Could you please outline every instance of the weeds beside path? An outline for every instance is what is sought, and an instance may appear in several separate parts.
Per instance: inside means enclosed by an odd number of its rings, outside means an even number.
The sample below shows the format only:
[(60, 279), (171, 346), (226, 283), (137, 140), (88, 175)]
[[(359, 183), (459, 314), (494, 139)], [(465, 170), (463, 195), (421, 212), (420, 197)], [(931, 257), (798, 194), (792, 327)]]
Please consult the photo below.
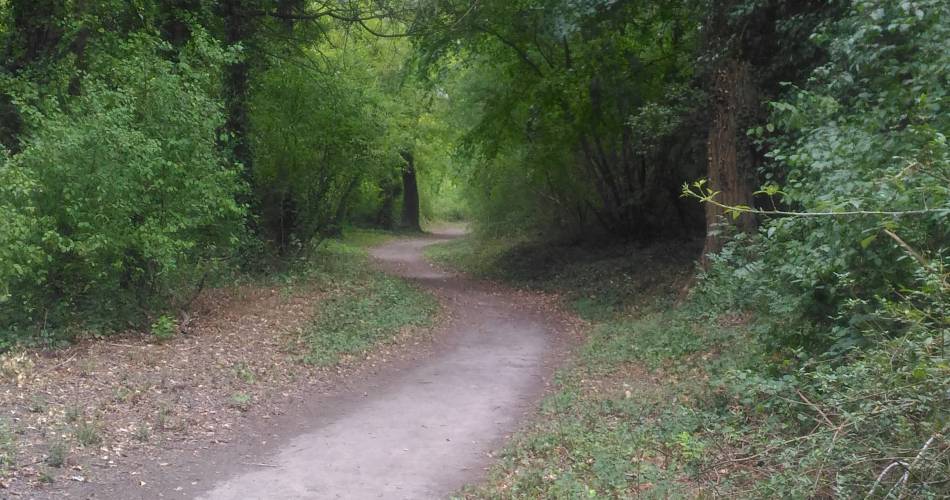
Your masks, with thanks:
[(944, 498), (950, 490), (950, 447), (947, 443), (947, 407), (950, 379), (939, 341), (926, 343), (913, 336), (896, 336), (873, 349), (857, 351), (838, 364), (815, 359), (803, 364), (792, 355), (769, 349), (751, 312), (713, 307), (707, 294), (749, 293), (722, 285), (698, 291), (678, 305), (675, 300), (682, 286), (694, 272), (692, 261), (699, 249), (680, 244), (593, 247), (469, 240), (431, 248), (432, 258), (477, 273), (503, 277), (524, 287), (560, 292), (572, 308), (593, 322), (586, 342), (573, 363), (559, 373), (557, 390), (545, 401), (534, 423), (514, 439), (486, 481), (462, 491), (465, 498), (679, 498), (710, 497), (743, 498)]
[[(652, 352), (655, 359), (665, 350), (685, 349), (676, 343), (682, 339), (665, 336), (667, 324), (648, 319), (653, 312), (666, 308), (690, 275), (691, 245), (644, 248), (616, 245), (600, 248), (469, 239), (430, 248), (429, 255), (433, 260), (483, 276), (491, 276), (520, 286), (559, 294), (570, 308), (590, 323), (588, 338), (571, 363), (559, 372), (556, 390), (544, 400), (539, 416), (507, 446), (485, 484), (469, 486), (459, 494), (466, 498), (577, 498), (604, 497), (625, 498), (649, 491), (659, 497), (683, 493), (662, 482), (671, 463), (686, 461), (697, 450), (682, 452), (675, 442), (676, 430), (670, 427), (684, 425), (668, 415), (669, 402), (677, 400), (677, 374), (651, 370), (640, 349)], [(626, 329), (649, 325), (653, 336), (641, 344), (633, 341)], [(644, 324), (631, 325), (632, 318), (643, 318)]]

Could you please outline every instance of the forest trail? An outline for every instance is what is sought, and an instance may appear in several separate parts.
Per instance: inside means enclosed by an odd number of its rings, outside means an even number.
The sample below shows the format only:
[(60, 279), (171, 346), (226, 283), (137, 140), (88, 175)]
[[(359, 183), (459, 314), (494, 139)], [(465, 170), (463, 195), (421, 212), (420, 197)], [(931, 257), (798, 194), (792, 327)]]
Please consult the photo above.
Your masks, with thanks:
[(490, 455), (535, 404), (551, 371), (546, 360), (555, 349), (557, 324), (527, 304), (521, 295), (436, 269), (423, 259), (424, 248), (456, 234), (395, 240), (371, 252), (387, 271), (408, 279), (437, 294), (445, 306), (448, 320), (436, 336), (439, 344), (434, 354), (361, 394), (347, 394), (327, 403), (327, 415), (317, 415), (310, 430), (291, 440), (272, 456), (259, 458), (267, 467), (245, 470), (221, 482), (197, 498), (207, 499), (322, 498), (443, 498), (482, 475)]

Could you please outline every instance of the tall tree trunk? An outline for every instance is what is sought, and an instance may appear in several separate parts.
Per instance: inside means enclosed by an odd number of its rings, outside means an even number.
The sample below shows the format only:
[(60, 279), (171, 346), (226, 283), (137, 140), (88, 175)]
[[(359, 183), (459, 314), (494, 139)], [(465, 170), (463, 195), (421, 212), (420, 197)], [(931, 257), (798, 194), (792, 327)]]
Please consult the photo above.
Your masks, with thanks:
[(158, 4), (161, 21), (159, 25), (161, 37), (178, 50), (189, 42), (192, 36), (191, 27), (188, 21), (189, 16), (200, 20), (202, 5), (201, 0), (164, 0)]
[[(250, 66), (246, 53), (227, 67), (224, 80), (225, 90), (226, 121), (225, 126), (232, 137), (234, 159), (243, 165), (243, 178), (250, 186), (253, 179), (253, 167), (248, 135), (249, 131), (249, 118), (248, 107)], [(219, 4), (220, 12), (224, 19), (225, 40), (228, 45), (246, 43), (254, 33), (254, 18), (247, 0), (224, 0)]]
[[(746, 136), (745, 127), (758, 106), (756, 89), (747, 62), (729, 59), (713, 73), (713, 115), (707, 143), (709, 189), (720, 192), (716, 201), (728, 206), (743, 205), (751, 206), (753, 202), (753, 170), (755, 158), (751, 143)], [(721, 249), (724, 242), (723, 236), (717, 228), (717, 224), (724, 222), (732, 224), (739, 230), (747, 231), (754, 227), (755, 219), (747, 213), (734, 220), (725, 221), (723, 209), (707, 202), (705, 207), (707, 233), (703, 253), (703, 264), (707, 265), (707, 255)]]
[(402, 173), (403, 189), (402, 226), (411, 230), (417, 231), (421, 231), (420, 216), (420, 204), (416, 173), (414, 163), (414, 158), (411, 151), (405, 150), (400, 153), (406, 164)]
[[(68, 93), (72, 96), (79, 96), (82, 92), (82, 74), (87, 68), (86, 49), (93, 31), (88, 26), (84, 26), (78, 30), (68, 49), (74, 57), (75, 73), (70, 79), (68, 87)], [(82, 13), (79, 9), (82, 7), (77, 7), (77, 17), (81, 17)], [(77, 6), (82, 6), (82, 2), (78, 2)]]
[(390, 230), (395, 227), (394, 210), (396, 200), (402, 193), (401, 179), (392, 179), (386, 179), (381, 186), (382, 194), (382, 200), (376, 216), (376, 225), (381, 228)]
[(333, 218), (330, 225), (330, 231), (336, 235), (341, 234), (343, 225), (346, 219), (347, 213), (350, 207), (350, 199), (358, 186), (362, 178), (361, 174), (357, 172), (346, 184), (342, 194), (337, 203)]

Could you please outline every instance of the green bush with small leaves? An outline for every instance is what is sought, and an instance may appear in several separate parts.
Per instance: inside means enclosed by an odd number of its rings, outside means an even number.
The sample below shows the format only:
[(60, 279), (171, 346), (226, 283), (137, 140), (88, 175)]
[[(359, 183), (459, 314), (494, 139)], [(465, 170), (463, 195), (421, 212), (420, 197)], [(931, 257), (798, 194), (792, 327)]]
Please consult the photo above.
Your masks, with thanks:
[(151, 334), (154, 339), (159, 342), (165, 342), (171, 340), (176, 334), (178, 330), (177, 324), (173, 319), (166, 315), (161, 315), (151, 326)]
[(134, 35), (104, 50), (89, 49), (98, 69), (82, 77), (83, 93), (64, 104), (52, 99), (36, 99), (29, 115), (31, 131), (21, 151), (0, 161), (0, 333), (0, 343), (34, 328), (55, 329), (81, 320), (107, 327), (128, 320), (141, 320), (143, 312), (184, 295), (222, 258), (232, 254), (244, 209), (235, 201), (240, 188), (236, 167), (227, 163), (218, 146), (218, 131), (224, 122), (221, 106), (215, 98), (216, 66), (227, 60), (227, 53), (197, 32), (193, 40), (174, 63), (160, 56), (164, 45), (150, 35)]

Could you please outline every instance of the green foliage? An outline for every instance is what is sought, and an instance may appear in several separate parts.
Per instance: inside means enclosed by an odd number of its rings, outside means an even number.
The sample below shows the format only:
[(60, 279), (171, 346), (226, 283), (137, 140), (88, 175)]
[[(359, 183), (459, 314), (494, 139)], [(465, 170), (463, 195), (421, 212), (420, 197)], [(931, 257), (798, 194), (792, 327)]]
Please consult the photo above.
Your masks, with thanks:
[(262, 207), (264, 222), (280, 246), (288, 246), (292, 237), (299, 242), (306, 242), (316, 234), (339, 231), (345, 208), (351, 203), (362, 183), (377, 180), (382, 169), (398, 163), (394, 151), (384, 150), (379, 141), (385, 130), (378, 117), (372, 115), (373, 103), (365, 90), (349, 84), (352, 74), (332, 75), (308, 70), (298, 64), (276, 65), (258, 76), (251, 105), (253, 150), (255, 159), (255, 184)]
[(45, 413), (48, 409), (48, 403), (44, 396), (40, 395), (33, 395), (30, 400), (29, 411), (33, 413)]
[[(950, 33), (946, 22), (947, 6), (942, 2), (859, 2), (842, 19), (816, 35), (828, 44), (830, 62), (816, 70), (808, 87), (793, 90), (786, 100), (773, 103), (771, 133), (761, 139), (774, 163), (767, 177), (781, 185), (781, 202), (801, 212), (864, 212), (868, 215), (779, 218), (767, 221), (759, 235), (739, 238), (711, 261), (715, 263), (707, 278), (721, 308), (739, 307), (757, 311), (764, 336), (777, 345), (840, 352), (875, 341), (880, 335), (899, 336), (920, 325), (938, 335), (949, 326), (938, 313), (947, 306), (946, 250), (950, 235), (946, 221), (950, 209), (950, 151), (944, 134), (949, 128), (945, 74), (950, 62), (943, 45)], [(898, 215), (923, 209), (929, 212)], [(898, 212), (893, 217), (876, 212)]]
[[(199, 68), (224, 62), (224, 52), (198, 37), (175, 63), (159, 58), (160, 44), (143, 34), (109, 47), (109, 54), (99, 54), (100, 69), (83, 79), (84, 93), (64, 106), (50, 100), (40, 102), (33, 114), (33, 131), (22, 150), (0, 166), (0, 186), (4, 224), (9, 224), (0, 240), (0, 254), (4, 256), (0, 277), (6, 298), (0, 310), (0, 323), (15, 331), (41, 321), (48, 327), (61, 324), (75, 314), (106, 324), (116, 320), (139, 317), (142, 309), (171, 300), (187, 284), (211, 269), (215, 260), (228, 255), (243, 212), (233, 199), (239, 187), (235, 170), (224, 163), (215, 141), (222, 122), (221, 108), (210, 93), (214, 85), (214, 72)], [(11, 289), (18, 290), (15, 299), (8, 296)]]
[(151, 430), (149, 426), (145, 423), (141, 423), (136, 426), (134, 431), (133, 436), (136, 440), (143, 443), (148, 442), (151, 436)]
[(247, 364), (243, 362), (235, 364), (232, 368), (236, 377), (242, 381), (247, 384), (253, 384), (256, 379), (256, 375), (253, 369), (249, 368)]
[(349, 246), (365, 249), (372, 247), (381, 245), (394, 237), (394, 232), (374, 229), (345, 228), (341, 237), (342, 242)]
[(55, 441), (50, 444), (47, 452), (45, 461), (48, 466), (58, 468), (64, 466), (68, 457), (69, 449), (68, 445), (62, 441)]
[(81, 407), (77, 406), (68, 406), (64, 412), (64, 418), (67, 423), (72, 423), (76, 422), (83, 417), (83, 411)]
[(332, 283), (333, 294), (320, 304), (312, 323), (302, 335), (309, 349), (304, 358), (306, 362), (321, 365), (332, 365), (338, 363), (342, 357), (356, 355), (381, 342), (389, 341), (405, 329), (429, 325), (438, 308), (434, 298), (402, 280), (390, 277), (369, 268), (364, 252), (329, 240), (320, 247), (315, 258), (330, 265), (319, 271), (326, 273), (324, 280)]
[[(701, 99), (690, 87), (700, 18), (699, 2), (570, 2), (551, 0), (538, 3), (490, 1), (467, 13), (467, 2), (447, 2), (446, 9), (421, 13), (423, 22), (439, 27), (423, 33), (418, 43), (424, 63), (441, 63), (439, 84), (449, 105), (442, 119), (458, 130), (460, 174), (472, 214), (483, 228), (506, 234), (533, 229), (582, 232), (597, 224), (618, 235), (646, 238), (661, 232), (690, 232), (675, 194), (668, 189), (703, 161), (693, 148), (695, 128), (687, 127), (688, 117)], [(458, 19), (449, 12), (466, 12)]]
[(753, 131), (773, 162), (765, 174), (770, 184), (762, 193), (785, 206), (770, 209), (789, 215), (766, 220), (758, 235), (736, 235), (723, 251), (712, 257), (693, 299), (708, 318), (736, 311), (751, 311), (747, 334), (767, 355), (768, 363), (714, 372), (709, 411), (746, 434), (758, 447), (736, 441), (734, 446), (754, 451), (768, 478), (755, 481), (755, 493), (762, 496), (946, 496), (948, 462), (944, 453), (948, 418), (946, 342), (950, 336), (948, 317), (947, 216), (950, 212), (950, 155), (944, 135), (948, 127), (946, 74), (950, 61), (943, 47), (949, 34), (946, 2), (863, 1), (854, 3), (840, 18), (814, 35), (828, 49), (829, 59), (802, 88), (791, 88), (786, 99), (772, 103), (771, 123)]
[[(746, 280), (731, 286), (710, 286), (709, 280), (682, 305), (674, 309), (669, 302), (678, 285), (670, 279), (660, 280), (637, 295), (627, 295), (628, 280), (601, 283), (602, 295), (622, 297), (618, 314), (598, 316), (574, 364), (559, 374), (557, 391), (543, 402), (541, 416), (506, 449), (486, 484), (465, 493), (476, 498), (575, 498), (589, 495), (604, 498), (710, 496), (753, 498), (862, 497), (870, 493), (877, 478), (892, 463), (914, 464), (907, 482), (900, 480), (904, 470), (899, 464), (884, 475), (874, 497), (893, 489), (913, 497), (938, 498), (947, 495), (947, 430), (950, 414), (945, 396), (950, 388), (950, 369), (945, 348), (950, 333), (914, 328), (915, 333), (881, 341), (844, 359), (831, 360), (799, 350), (789, 359), (776, 353), (751, 315), (738, 313), (736, 308), (716, 313), (713, 305), (742, 298), (758, 301), (776, 300), (782, 296), (749, 297)], [(535, 250), (518, 260), (522, 276), (548, 276), (536, 281), (569, 298), (590, 290), (583, 280), (570, 277), (569, 269), (613, 269), (604, 275), (630, 274), (633, 282), (649, 281), (656, 264), (625, 269), (625, 264), (590, 248), (556, 264), (565, 275), (544, 273), (547, 248), (521, 245)], [(454, 263), (473, 256), (472, 248), (498, 248), (506, 245), (452, 242)], [(481, 267), (512, 265), (508, 251), (480, 254), (500, 260), (480, 263)], [(628, 251), (629, 260), (644, 263), (653, 258), (648, 250)]]
[(151, 326), (151, 335), (159, 343), (165, 342), (171, 340), (177, 334), (178, 328), (176, 323), (173, 319), (166, 315), (161, 315)]
[(16, 438), (6, 417), (0, 420), (0, 470), (2, 470), (16, 466)]
[[(134, 3), (112, 1), (63, 5), (17, 1), (0, 3), (0, 268), (0, 351), (18, 342), (54, 345), (91, 330), (96, 335), (131, 325), (190, 301), (195, 292), (217, 276), (274, 263), (270, 253), (292, 258), (310, 246), (310, 240), (336, 234), (351, 221), (381, 225), (397, 210), (404, 151), (420, 150), (418, 166), (423, 192), (452, 190), (439, 166), (447, 146), (417, 131), (440, 128), (432, 119), (424, 122), (427, 91), (406, 76), (409, 44), (403, 39), (377, 40), (320, 14), (309, 18), (308, 11), (333, 12), (342, 8), (303, 2), (286, 7), (301, 19), (277, 18), (273, 2), (238, 2), (240, 9), (219, 9), (204, 1), (169, 4), (150, 0)], [(425, 202), (428, 212), (457, 212), (458, 202)]]
[(96, 446), (102, 442), (102, 437), (100, 433), (99, 424), (94, 421), (79, 421), (76, 425), (73, 432), (76, 440), (80, 446), (87, 447)]
[(246, 411), (250, 409), (253, 400), (252, 396), (246, 393), (242, 392), (237, 392), (232, 395), (229, 401), (230, 406), (241, 411)]

